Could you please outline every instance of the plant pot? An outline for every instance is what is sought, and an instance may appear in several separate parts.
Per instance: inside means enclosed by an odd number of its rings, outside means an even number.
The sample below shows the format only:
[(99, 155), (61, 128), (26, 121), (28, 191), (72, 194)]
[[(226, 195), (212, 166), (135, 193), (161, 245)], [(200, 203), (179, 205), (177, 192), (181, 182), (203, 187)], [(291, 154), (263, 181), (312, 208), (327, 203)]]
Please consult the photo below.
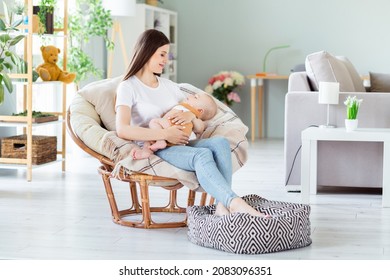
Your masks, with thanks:
[(345, 123), (346, 131), (349, 132), (356, 130), (358, 127), (358, 119), (345, 119)]
[(54, 17), (53, 13), (46, 13), (45, 18), (45, 22), (41, 22), (38, 16), (36, 15), (40, 12), (40, 7), (38, 6), (33, 6), (33, 33), (37, 33), (41, 34), (45, 33), (46, 34), (53, 34), (54, 32)]

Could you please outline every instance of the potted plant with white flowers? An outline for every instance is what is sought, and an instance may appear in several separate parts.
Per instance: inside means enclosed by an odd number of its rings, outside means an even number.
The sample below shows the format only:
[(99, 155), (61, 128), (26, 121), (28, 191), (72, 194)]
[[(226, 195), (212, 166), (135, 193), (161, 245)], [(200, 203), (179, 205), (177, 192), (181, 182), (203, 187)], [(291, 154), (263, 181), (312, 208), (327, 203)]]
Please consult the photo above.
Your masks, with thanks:
[(346, 105), (347, 111), (347, 118), (345, 119), (345, 123), (346, 131), (350, 132), (351, 131), (356, 130), (358, 126), (358, 121), (357, 117), (361, 103), (362, 103), (363, 99), (359, 99), (358, 100), (356, 96), (350, 97), (352, 96), (348, 96), (344, 103)]

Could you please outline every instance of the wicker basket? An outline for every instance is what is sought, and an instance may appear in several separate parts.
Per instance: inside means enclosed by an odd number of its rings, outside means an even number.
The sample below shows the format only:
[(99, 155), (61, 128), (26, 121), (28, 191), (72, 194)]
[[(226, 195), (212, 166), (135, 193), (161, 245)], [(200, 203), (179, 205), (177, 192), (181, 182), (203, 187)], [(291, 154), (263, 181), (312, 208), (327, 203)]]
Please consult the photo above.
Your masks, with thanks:
[[(42, 136), (34, 135), (32, 141), (32, 163), (37, 165), (57, 160), (57, 136)], [(13, 136), (1, 139), (1, 157), (6, 158), (14, 158), (27, 159), (27, 135), (25, 134), (23, 135)]]

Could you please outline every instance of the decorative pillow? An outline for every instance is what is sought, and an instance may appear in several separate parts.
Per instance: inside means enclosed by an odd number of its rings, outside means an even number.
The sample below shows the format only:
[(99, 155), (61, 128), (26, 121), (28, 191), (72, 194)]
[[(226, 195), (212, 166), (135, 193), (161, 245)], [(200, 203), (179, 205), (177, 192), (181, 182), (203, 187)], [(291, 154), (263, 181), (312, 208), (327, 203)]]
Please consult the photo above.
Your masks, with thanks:
[(307, 56), (305, 62), (306, 71), (310, 82), (312, 87), (316, 91), (318, 91), (320, 81), (329, 82), (336, 82), (340, 83), (340, 92), (354, 92), (355, 88), (349, 72), (345, 64), (334, 56), (324, 51), (319, 52), (313, 53)]
[(123, 76), (119, 76), (114, 78), (101, 80), (90, 83), (77, 92), (89, 102), (95, 106), (96, 111), (100, 117), (106, 129), (110, 131), (116, 131), (115, 120), (115, 103), (116, 89), (120, 82), (123, 78)]
[(195, 206), (187, 208), (188, 222), (188, 237), (190, 241), (198, 245), (212, 248), (232, 253), (247, 254), (255, 254), (268, 253), (298, 248), (310, 245), (312, 243), (309, 217), (310, 213), (310, 205), (267, 200), (256, 195), (249, 195), (242, 198), (255, 209), (272, 216), (271, 218), (264, 218), (252, 216), (248, 214), (238, 213), (222, 216), (215, 216), (215, 205), (207, 206)]
[(343, 62), (347, 69), (349, 73), (355, 89), (355, 92), (366, 92), (366, 90), (363, 84), (363, 81), (361, 77), (353, 65), (347, 57), (343, 56), (337, 56), (336, 58)]
[(372, 92), (390, 92), (390, 74), (377, 73), (369, 72), (370, 80), (370, 85), (371, 83), (370, 90)]

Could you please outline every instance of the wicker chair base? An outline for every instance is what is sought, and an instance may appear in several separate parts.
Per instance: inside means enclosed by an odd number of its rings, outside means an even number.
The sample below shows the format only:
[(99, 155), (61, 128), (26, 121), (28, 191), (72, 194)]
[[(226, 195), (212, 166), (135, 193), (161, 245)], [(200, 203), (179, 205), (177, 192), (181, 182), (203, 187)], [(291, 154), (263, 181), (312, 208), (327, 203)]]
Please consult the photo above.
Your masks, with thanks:
[[(98, 170), (102, 177), (106, 191), (112, 214), (113, 222), (125, 226), (150, 229), (155, 228), (166, 228), (187, 227), (187, 218), (181, 221), (175, 222), (167, 222), (161, 223), (153, 221), (152, 217), (152, 213), (159, 213), (163, 212), (168, 213), (186, 213), (186, 207), (180, 207), (177, 203), (177, 191), (184, 186), (181, 183), (174, 179), (143, 174), (135, 174), (123, 176), (120, 178), (114, 178), (129, 183), (131, 200), (132, 204), (128, 209), (119, 210), (114, 194), (111, 182), (112, 177), (111, 172), (107, 170), (105, 166), (100, 166)], [(159, 186), (169, 191), (169, 201), (167, 205), (162, 207), (151, 207), (149, 197), (149, 188), (154, 186)], [(195, 191), (189, 190), (187, 205), (190, 206), (194, 206), (195, 196)], [(135, 216), (139, 217), (141, 215), (141, 221), (129, 220), (130, 216)], [(138, 188), (139, 186), (141, 202), (139, 202), (137, 186)]]

